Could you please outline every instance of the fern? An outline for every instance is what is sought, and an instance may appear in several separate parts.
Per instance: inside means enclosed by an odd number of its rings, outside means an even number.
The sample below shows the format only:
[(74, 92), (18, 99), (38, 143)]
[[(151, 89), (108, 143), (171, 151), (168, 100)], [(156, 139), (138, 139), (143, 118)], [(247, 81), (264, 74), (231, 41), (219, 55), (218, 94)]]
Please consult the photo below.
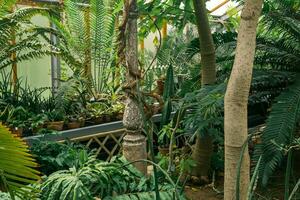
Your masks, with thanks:
[(263, 132), (262, 137), (262, 143), (257, 146), (255, 152), (255, 159), (262, 155), (262, 161), (260, 171), (262, 181), (263, 185), (266, 185), (269, 179), (272, 174), (281, 163), (285, 155), (278, 147), (278, 145), (283, 146), (289, 145), (293, 141), (294, 133), (297, 127), (297, 124), (300, 120), (300, 76), (298, 75), (294, 84), (287, 89), (278, 96), (275, 101), (276, 102), (273, 106), (269, 117), (266, 124), (266, 128)]

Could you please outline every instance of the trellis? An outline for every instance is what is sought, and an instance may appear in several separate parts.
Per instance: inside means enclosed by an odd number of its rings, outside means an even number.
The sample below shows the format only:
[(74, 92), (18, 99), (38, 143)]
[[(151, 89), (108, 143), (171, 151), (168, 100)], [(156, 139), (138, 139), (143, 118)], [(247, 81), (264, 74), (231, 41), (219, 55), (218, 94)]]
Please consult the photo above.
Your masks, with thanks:
[[(95, 149), (98, 157), (103, 160), (110, 160), (114, 156), (118, 154), (122, 151), (122, 140), (125, 134), (125, 130), (123, 126), (122, 121), (113, 122), (97, 125), (69, 130), (59, 132), (58, 134), (40, 135), (23, 138), (29, 145), (31, 145), (36, 142), (43, 141), (52, 141), (63, 142), (67, 140), (78, 142), (85, 144), (89, 149)], [(152, 121), (155, 123), (160, 122), (161, 118), (161, 114), (157, 114), (152, 117)]]
[[(113, 156), (117, 155), (121, 152), (122, 148), (122, 140), (124, 136), (124, 129), (120, 129), (115, 131), (98, 133), (97, 134), (89, 135), (81, 137), (71, 139), (71, 141), (79, 142), (85, 144), (85, 146), (96, 151), (95, 154), (103, 160), (109, 161)], [(64, 140), (59, 141), (63, 143)]]

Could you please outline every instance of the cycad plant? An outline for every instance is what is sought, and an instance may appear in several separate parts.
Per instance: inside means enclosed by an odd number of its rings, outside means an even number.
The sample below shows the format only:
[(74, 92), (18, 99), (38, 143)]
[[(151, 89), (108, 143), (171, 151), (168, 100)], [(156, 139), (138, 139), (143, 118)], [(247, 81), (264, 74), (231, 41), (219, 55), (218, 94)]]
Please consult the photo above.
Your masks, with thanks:
[(113, 65), (112, 63), (115, 58), (115, 48), (114, 50), (116, 28), (119, 0), (90, 0), (88, 4), (79, 3), (75, 0), (64, 0), (65, 22), (59, 22), (58, 20), (54, 20), (57, 28), (60, 39), (59, 49), (62, 56), (66, 62), (76, 74), (79, 74), (86, 78), (94, 88), (96, 93), (105, 92), (110, 77)]
[(277, 0), (267, 2), (264, 9), (266, 13), (262, 19), (258, 37), (258, 50), (256, 56), (256, 63), (266, 67), (266, 65), (274, 69), (286, 70), (299, 71), (300, 61), (300, 18), (299, 20), (300, 13), (300, 9), (299, 1), (295, 0), (287, 0), (283, 1)]
[[(258, 51), (256, 57), (256, 62), (265, 68), (272, 68), (299, 72), (300, 60), (300, 5), (298, 0), (287, 0), (285, 1), (273, 0), (266, 5), (267, 13), (262, 20), (262, 25), (264, 29), (259, 36)], [(262, 134), (262, 143), (257, 146), (255, 153), (256, 161), (262, 155), (260, 170), (260, 175), (263, 185), (267, 184), (269, 179), (272, 174), (282, 162), (284, 158), (284, 152), (277, 148), (278, 145), (283, 146), (289, 146), (294, 138), (300, 118), (300, 88), (299, 75), (297, 75), (295, 83), (282, 92), (281, 95), (276, 98), (274, 104), (272, 105), (270, 114), (266, 124), (266, 128)]]
[[(51, 32), (50, 28), (35, 25), (30, 21), (32, 17), (38, 14), (45, 16), (56, 15), (51, 9), (45, 8), (21, 8), (11, 12), (16, 1), (3, 0), (5, 1), (0, 1), (0, 43), (1, 47), (0, 54), (0, 70), (12, 64), (13, 63), (56, 53), (58, 53), (52, 50), (54, 47), (46, 41), (41, 38), (43, 37), (48, 38), (47, 34)], [(12, 58), (12, 56), (15, 52), (15, 58)]]

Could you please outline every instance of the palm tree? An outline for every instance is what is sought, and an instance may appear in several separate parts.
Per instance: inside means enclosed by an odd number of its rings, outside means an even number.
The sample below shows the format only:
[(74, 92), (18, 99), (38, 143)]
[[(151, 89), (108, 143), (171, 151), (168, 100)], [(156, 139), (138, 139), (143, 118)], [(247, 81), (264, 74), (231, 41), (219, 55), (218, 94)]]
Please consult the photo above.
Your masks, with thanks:
[[(200, 45), (201, 63), (201, 79), (202, 87), (215, 84), (216, 80), (216, 62), (215, 49), (208, 18), (205, 0), (193, 0), (193, 2), (197, 24), (199, 36)], [(200, 177), (207, 177), (210, 168), (210, 164), (211, 158), (213, 151), (213, 140), (211, 136), (207, 134), (201, 137), (198, 135), (192, 157), (196, 162), (196, 166), (192, 171), (192, 175)]]

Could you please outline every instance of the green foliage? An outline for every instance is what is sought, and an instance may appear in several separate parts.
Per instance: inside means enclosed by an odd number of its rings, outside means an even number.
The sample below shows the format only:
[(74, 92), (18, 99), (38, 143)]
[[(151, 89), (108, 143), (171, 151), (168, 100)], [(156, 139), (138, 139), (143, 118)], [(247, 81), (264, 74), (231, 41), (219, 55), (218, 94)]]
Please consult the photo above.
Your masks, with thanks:
[(163, 126), (167, 124), (170, 119), (172, 110), (172, 99), (170, 99), (174, 96), (175, 92), (174, 79), (173, 68), (171, 64), (168, 68), (166, 76), (166, 78), (164, 86), (163, 98), (164, 102), (164, 106), (162, 112), (161, 126)]
[(36, 170), (37, 164), (30, 154), (29, 154), (27, 145), (19, 138), (11, 134), (7, 128), (0, 124), (0, 154), (1, 158), (0, 167), (1, 174), (0, 175), (0, 186), (2, 191), (10, 192), (11, 197), (18, 197), (22, 199), (28, 198), (36, 196), (36, 191), (26, 185), (34, 183), (40, 179), (38, 170)]
[(262, 155), (262, 164), (260, 170), (260, 175), (263, 185), (266, 185), (270, 177), (270, 176), (281, 163), (285, 155), (284, 152), (278, 149), (278, 145), (281, 146), (287, 146), (291, 144), (294, 140), (294, 132), (296, 131), (297, 125), (300, 119), (300, 85), (299, 76), (297, 76), (295, 83), (288, 88), (279, 96), (275, 99), (275, 103), (273, 104), (271, 112), (266, 124), (266, 127), (262, 135), (262, 144), (258, 145), (257, 146), (255, 154), (257, 156)]
[[(59, 171), (52, 174), (43, 182), (41, 187), (42, 193), (41, 199), (53, 200), (56, 199), (93, 199), (93, 197), (98, 197), (108, 199), (115, 198), (116, 195), (125, 195), (123, 194), (134, 195), (143, 192), (148, 192), (153, 191), (153, 182), (145, 177), (135, 168), (127, 163), (123, 158), (119, 159), (117, 158), (109, 163), (96, 160), (89, 160), (82, 166), (78, 168), (74, 167), (67, 170)], [(164, 188), (170, 191), (170, 186), (162, 184), (161, 190)]]
[[(84, 7), (73, 0), (64, 1), (66, 17), (67, 18), (66, 23), (62, 23), (57, 20), (53, 20), (57, 28), (57, 35), (61, 40), (58, 48), (61, 53), (61, 56), (69, 66), (74, 71), (75, 75), (82, 75), (90, 81), (92, 80), (94, 89), (99, 93), (104, 92), (108, 89), (108, 83), (111, 77), (110, 70), (114, 67), (112, 63), (115, 58), (115, 50), (114, 48), (116, 36), (115, 27), (115, 22), (120, 1), (118, 0), (111, 1), (103, 0), (100, 1), (96, 0), (90, 0), (90, 7)], [(93, 67), (93, 77), (87, 77), (87, 72), (85, 71), (89, 66)]]
[(275, 69), (281, 69), (286, 70), (299, 71), (300, 55), (300, 22), (299, 18), (300, 12), (299, 2), (296, 0), (278, 1), (280, 0), (271, 0), (266, 2), (264, 10), (265, 14), (262, 20), (258, 37), (258, 41), (256, 59), (256, 63), (259, 64), (269, 66)]
[[(44, 36), (51, 32), (51, 29), (43, 27), (37, 26), (30, 22), (32, 17), (38, 14), (49, 17), (51, 15), (55, 17), (56, 13), (49, 9), (45, 8), (21, 8), (10, 14), (7, 14), (8, 10), (4, 16), (0, 16), (0, 44), (2, 48), (0, 52), (0, 70), (10, 65), (15, 62), (18, 62), (40, 57), (53, 54), (57, 54), (57, 52), (53, 51), (54, 47), (45, 40), (38, 36)], [(15, 52), (18, 52), (15, 59), (11, 59), (11, 55)], [(5, 5), (8, 1), (4, 1), (4, 8), (8, 6), (8, 4)], [(15, 43), (11, 42), (15, 40)], [(11, 7), (12, 4), (9, 3)]]
[[(117, 197), (112, 197), (104, 198), (104, 200), (130, 200), (134, 199), (149, 200), (155, 199), (155, 192), (151, 191), (149, 192), (144, 192), (132, 193), (123, 195), (115, 196)], [(159, 195), (161, 200), (168, 200), (173, 199), (175, 198), (173, 192), (169, 191), (159, 191)], [(182, 199), (186, 199), (183, 197), (179, 198)]]
[(55, 142), (46, 142), (38, 141), (33, 144), (30, 149), (31, 153), (35, 156), (39, 164), (39, 168), (42, 173), (46, 175), (49, 175), (54, 172), (60, 170), (66, 170), (73, 167), (79, 168), (85, 164), (93, 154), (86, 149), (83, 145), (70, 143), (68, 142), (63, 144)]
[(0, 199), (3, 200), (11, 200), (11, 198), (9, 194), (10, 193), (0, 192)]

